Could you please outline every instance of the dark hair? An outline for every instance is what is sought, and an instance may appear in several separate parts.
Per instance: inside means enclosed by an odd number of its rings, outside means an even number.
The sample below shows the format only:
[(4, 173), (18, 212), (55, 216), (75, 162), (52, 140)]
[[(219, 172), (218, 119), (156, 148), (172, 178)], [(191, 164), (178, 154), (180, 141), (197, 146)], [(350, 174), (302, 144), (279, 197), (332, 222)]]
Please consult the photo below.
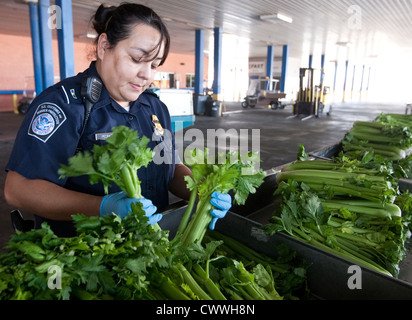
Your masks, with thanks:
[(161, 49), (162, 44), (164, 43), (164, 54), (160, 63), (161, 66), (166, 59), (170, 48), (170, 36), (168, 30), (159, 16), (151, 9), (143, 5), (131, 3), (123, 3), (117, 7), (113, 6), (108, 7), (104, 5), (100, 5), (93, 17), (93, 26), (98, 35), (96, 42), (102, 33), (106, 33), (109, 44), (111, 48), (114, 48), (119, 42), (128, 38), (133, 27), (137, 24), (144, 24), (152, 27), (159, 31), (161, 35), (160, 41), (150, 54), (150, 57), (157, 49), (156, 56), (157, 56)]

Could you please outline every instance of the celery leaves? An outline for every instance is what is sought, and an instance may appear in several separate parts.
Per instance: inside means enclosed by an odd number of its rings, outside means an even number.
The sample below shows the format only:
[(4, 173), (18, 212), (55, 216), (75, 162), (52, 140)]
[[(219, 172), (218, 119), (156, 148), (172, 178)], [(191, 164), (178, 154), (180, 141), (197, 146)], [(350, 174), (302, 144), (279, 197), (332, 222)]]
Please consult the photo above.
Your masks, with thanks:
[[(240, 152), (229, 152), (214, 159), (210, 159), (207, 147), (204, 151), (195, 148), (191, 154), (187, 155), (187, 162), (191, 167), (193, 177), (186, 176), (187, 185), (192, 195), (187, 209), (179, 227), (177, 235), (184, 246), (192, 243), (201, 241), (212, 218), (210, 211), (213, 207), (210, 203), (211, 196), (214, 191), (221, 193), (227, 193), (233, 189), (234, 195), (234, 202), (238, 204), (244, 204), (249, 194), (256, 192), (256, 188), (260, 186), (263, 182), (266, 174), (262, 169), (256, 169), (255, 166), (260, 161), (259, 156), (255, 153), (250, 153), (245, 156), (240, 154)], [(197, 195), (199, 200), (190, 222), (188, 222), (193, 209)]]
[(153, 155), (153, 151), (147, 147), (149, 140), (146, 136), (139, 137), (137, 131), (125, 126), (113, 127), (113, 133), (106, 141), (107, 143), (101, 146), (95, 144), (91, 153), (86, 151), (75, 155), (68, 160), (69, 165), (62, 165), (58, 172), (61, 178), (81, 176), (82, 175), (88, 175), (91, 184), (102, 182), (106, 193), (108, 193), (108, 188), (114, 183), (126, 193), (128, 197), (139, 199), (142, 197), (141, 193), (140, 182), (138, 178), (137, 171), (140, 167), (146, 167), (152, 161)]

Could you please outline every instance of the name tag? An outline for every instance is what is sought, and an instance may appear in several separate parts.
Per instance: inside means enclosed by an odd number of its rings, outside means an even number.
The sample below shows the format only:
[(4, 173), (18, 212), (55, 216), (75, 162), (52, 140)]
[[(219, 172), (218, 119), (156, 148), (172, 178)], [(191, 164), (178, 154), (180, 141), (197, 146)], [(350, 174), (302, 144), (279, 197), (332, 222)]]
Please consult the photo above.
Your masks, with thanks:
[(95, 136), (95, 140), (105, 140), (110, 137), (113, 133), (111, 132), (109, 133), (96, 133)]

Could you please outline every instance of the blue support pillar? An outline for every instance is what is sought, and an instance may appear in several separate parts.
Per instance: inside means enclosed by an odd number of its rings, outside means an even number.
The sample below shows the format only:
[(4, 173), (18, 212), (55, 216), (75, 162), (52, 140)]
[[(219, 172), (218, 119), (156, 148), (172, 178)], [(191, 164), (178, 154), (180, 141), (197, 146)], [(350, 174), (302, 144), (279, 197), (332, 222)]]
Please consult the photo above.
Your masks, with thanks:
[(343, 90), (343, 95), (342, 102), (345, 102), (346, 86), (347, 80), (348, 64), (349, 64), (348, 60), (346, 60), (345, 67), (344, 85)]
[(313, 55), (309, 55), (309, 68), (312, 68), (313, 60)]
[(320, 85), (322, 84), (324, 77), (325, 60), (325, 54), (322, 54), (321, 59), (321, 68), (320, 81)]
[(362, 93), (363, 87), (364, 77), (365, 65), (363, 65), (362, 70), (361, 82), (360, 87), (360, 96), (359, 100), (363, 99), (362, 98)]
[(204, 66), (204, 30), (196, 30), (195, 49), (195, 86), (194, 90), (195, 94), (203, 94), (203, 88)]
[(353, 73), (352, 81), (351, 96), (351, 101), (353, 98), (354, 84), (355, 80), (356, 68), (356, 66), (354, 66)]
[[(74, 52), (73, 25), (72, 4), (72, 0), (56, 0), (56, 17), (58, 20), (61, 16), (61, 25), (57, 24), (57, 31), (59, 52), (60, 74), (60, 78), (61, 80), (75, 75)], [(60, 15), (58, 14), (60, 10)]]
[(42, 62), (43, 84), (44, 89), (54, 84), (54, 69), (53, 56), (52, 35), (51, 30), (49, 27), (49, 16), (50, 0), (38, 0), (39, 21), (40, 41), (41, 58)]
[(333, 95), (335, 96), (336, 87), (337, 73), (338, 67), (338, 63), (339, 62), (335, 61), (335, 71), (334, 76), (333, 91)]
[(204, 72), (204, 40), (205, 34), (204, 30), (197, 29), (195, 33), (195, 82), (193, 100), (194, 114), (198, 115), (206, 113), (206, 107), (205, 105), (206, 97), (204, 94), (203, 84)]
[(285, 92), (286, 80), (287, 73), (287, 69), (289, 54), (289, 47), (288, 45), (284, 45), (283, 48), (282, 58), (282, 62), (281, 81), (280, 90), (283, 94)]
[(38, 4), (31, 2), (29, 4), (30, 26), (31, 30), (32, 46), (33, 57), (34, 73), (35, 89), (36, 95), (40, 94), (44, 89), (43, 84), (43, 74), (40, 44), (39, 27)]
[(213, 89), (214, 97), (213, 97), (215, 101), (222, 101), (221, 92), (221, 84), (222, 62), (222, 28), (218, 27), (214, 29), (214, 76)]
[(268, 79), (267, 85), (266, 86), (266, 90), (271, 90), (273, 77), (274, 59), (274, 46), (268, 46), (267, 51), (267, 56), (266, 71), (266, 75)]
[(369, 89), (370, 79), (371, 71), (371, 67), (369, 67), (368, 77), (366, 89), (366, 97), (367, 99)]

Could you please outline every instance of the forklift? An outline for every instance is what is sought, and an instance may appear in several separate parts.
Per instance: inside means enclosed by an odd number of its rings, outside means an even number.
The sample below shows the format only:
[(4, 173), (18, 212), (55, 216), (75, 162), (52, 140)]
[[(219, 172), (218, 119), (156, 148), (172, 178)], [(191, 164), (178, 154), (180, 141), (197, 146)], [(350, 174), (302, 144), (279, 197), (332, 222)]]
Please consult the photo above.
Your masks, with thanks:
[(309, 119), (313, 117), (319, 117), (320, 114), (324, 112), (329, 116), (331, 112), (331, 107), (325, 103), (326, 97), (329, 93), (330, 87), (324, 85), (324, 72), (322, 68), (320, 71), (321, 80), (319, 85), (314, 85), (314, 77), (317, 70), (312, 68), (300, 68), (299, 73), (300, 83), (296, 103), (293, 104), (293, 117), (297, 117), (301, 115), (306, 116), (300, 119), (305, 120)]
[(262, 106), (270, 105), (272, 110), (281, 109), (285, 107), (280, 100), (286, 97), (286, 94), (276, 90), (277, 84), (280, 81), (276, 79), (269, 79), (269, 77), (265, 77), (264, 79), (251, 79), (247, 93), (246, 97), (244, 99), (241, 104), (244, 109), (249, 107), (253, 108), (257, 105), (264, 105)]

